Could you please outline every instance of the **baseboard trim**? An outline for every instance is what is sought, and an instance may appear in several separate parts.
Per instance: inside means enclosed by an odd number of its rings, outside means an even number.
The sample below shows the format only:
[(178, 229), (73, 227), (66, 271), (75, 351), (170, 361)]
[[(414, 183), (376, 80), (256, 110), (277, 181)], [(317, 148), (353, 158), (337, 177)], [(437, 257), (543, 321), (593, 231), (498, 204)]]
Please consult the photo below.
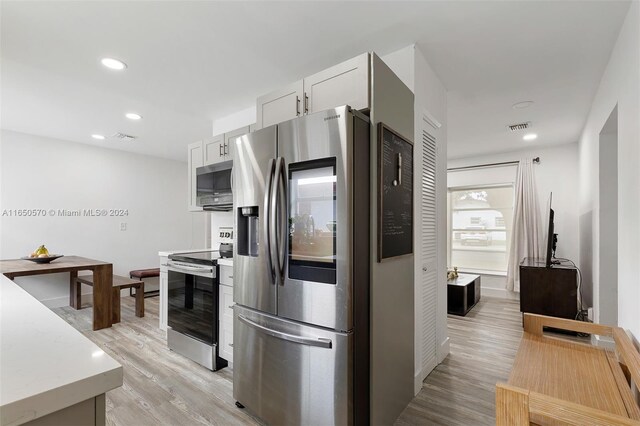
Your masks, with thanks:
[[(69, 296), (64, 296), (60, 297), (53, 298), (40, 300), (41, 303), (50, 309), (62, 307), (69, 306)], [(82, 293), (81, 300), (82, 304), (87, 303), (91, 304), (93, 301), (93, 297), (92, 293)]]
[(437, 364), (441, 364), (444, 360), (448, 355), (450, 351), (450, 340), (448, 336), (441, 342), (437, 350)]
[(437, 365), (436, 359), (434, 358), (425, 366), (420, 369), (414, 377), (414, 396), (418, 394), (421, 390), (424, 379), (430, 374)]
[(519, 300), (519, 293), (515, 292), (505, 289), (489, 287), (481, 287), (481, 295), (484, 296), (493, 297), (511, 300)]

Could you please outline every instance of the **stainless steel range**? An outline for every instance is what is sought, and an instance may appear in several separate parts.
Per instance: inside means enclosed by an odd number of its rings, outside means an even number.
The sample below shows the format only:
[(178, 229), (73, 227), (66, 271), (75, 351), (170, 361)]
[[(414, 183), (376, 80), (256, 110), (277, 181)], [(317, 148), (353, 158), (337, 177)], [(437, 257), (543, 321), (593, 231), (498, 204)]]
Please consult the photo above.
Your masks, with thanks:
[(176, 254), (169, 255), (168, 268), (168, 322), (167, 339), (169, 348), (214, 371), (227, 366), (227, 361), (218, 357), (218, 321), (219, 317), (218, 306), (218, 294), (217, 261), (220, 257), (219, 251), (208, 251)]

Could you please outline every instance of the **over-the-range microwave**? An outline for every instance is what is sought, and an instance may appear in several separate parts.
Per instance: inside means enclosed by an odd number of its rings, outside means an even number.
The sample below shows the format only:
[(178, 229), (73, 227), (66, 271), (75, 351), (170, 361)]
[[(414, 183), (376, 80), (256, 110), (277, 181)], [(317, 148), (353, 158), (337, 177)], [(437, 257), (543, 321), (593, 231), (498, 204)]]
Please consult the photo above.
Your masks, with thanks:
[(205, 210), (220, 211), (231, 211), (233, 206), (232, 189), (232, 171), (233, 161), (227, 161), (196, 168), (196, 204)]

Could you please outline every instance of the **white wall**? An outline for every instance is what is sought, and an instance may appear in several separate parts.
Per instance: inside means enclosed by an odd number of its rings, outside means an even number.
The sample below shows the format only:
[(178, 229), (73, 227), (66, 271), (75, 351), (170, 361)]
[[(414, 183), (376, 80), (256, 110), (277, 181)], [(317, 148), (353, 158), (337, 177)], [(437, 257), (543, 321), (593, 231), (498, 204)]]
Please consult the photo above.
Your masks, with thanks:
[[(587, 283), (593, 282), (595, 320), (599, 320), (599, 303), (598, 299), (599, 283), (598, 275), (599, 249), (599, 198), (598, 194), (599, 172), (599, 135), (612, 111), (618, 105), (618, 309), (618, 324), (630, 330), (640, 340), (640, 288), (637, 262), (640, 258), (640, 200), (638, 194), (640, 186), (640, 87), (640, 3), (632, 2), (628, 13), (592, 104), (579, 144), (579, 165), (580, 179), (579, 206), (583, 269)], [(594, 269), (588, 272), (586, 266), (592, 263)]]
[[(534, 170), (538, 192), (538, 197), (541, 214), (544, 222), (546, 216), (545, 212), (550, 192), (553, 192), (554, 230), (558, 235), (557, 257), (570, 259), (578, 263), (580, 255), (578, 218), (578, 143), (571, 143), (553, 147), (541, 147), (482, 156), (456, 159), (448, 162), (448, 168), (509, 161), (513, 161), (528, 158), (540, 157), (540, 164), (534, 166)], [(462, 171), (448, 172), (448, 187), (455, 187), (475, 185), (486, 185), (506, 183), (515, 183), (517, 166), (506, 166)], [(518, 298), (515, 294), (506, 291), (506, 277), (484, 276), (481, 281), (484, 295), (511, 298)]]
[[(418, 182), (422, 153), (422, 133), (425, 129), (437, 139), (437, 172), (436, 181), (437, 213), (438, 241), (437, 269), (436, 338), (436, 359), (433, 365), (422, 365), (423, 357), (421, 339), (423, 325), (417, 320), (415, 343), (415, 393), (419, 391), (423, 380), (436, 364), (442, 362), (449, 352), (446, 309), (447, 302), (446, 287), (446, 161), (447, 135), (447, 92), (444, 86), (417, 45), (411, 45), (381, 57), (400, 79), (413, 91), (415, 96), (414, 115), (415, 134), (414, 157), (414, 182)], [(416, 281), (415, 308), (416, 318), (420, 318), (422, 295), (420, 284), (423, 266), (421, 260), (420, 241), (417, 237), (414, 245), (415, 259), (415, 273)], [(437, 129), (424, 121), (425, 112), (440, 123), (441, 127)], [(418, 217), (413, 226), (419, 226)], [(420, 195), (416, 190), (416, 201)]]
[[(158, 250), (201, 248), (205, 243), (204, 214), (187, 212), (187, 163), (119, 151), (2, 130), (0, 140), (0, 212), (11, 209), (128, 209), (128, 217), (51, 217), (22, 217), (0, 216), (0, 259), (24, 257), (41, 244), (45, 244), (52, 253), (83, 256), (113, 263), (115, 274), (127, 276), (129, 270), (158, 266)], [(68, 273), (35, 277), (16, 278), (16, 282), (48, 306), (63, 306), (68, 304), (69, 296)], [(126, 223), (126, 231), (120, 231), (120, 223)], [(91, 288), (84, 288), (83, 293), (91, 293)]]

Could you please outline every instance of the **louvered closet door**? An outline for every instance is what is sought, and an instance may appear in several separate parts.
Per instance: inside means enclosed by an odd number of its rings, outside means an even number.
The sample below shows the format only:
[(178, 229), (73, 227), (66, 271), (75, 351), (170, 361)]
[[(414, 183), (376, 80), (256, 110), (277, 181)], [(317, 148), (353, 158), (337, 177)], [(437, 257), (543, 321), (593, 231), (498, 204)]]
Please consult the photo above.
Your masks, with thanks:
[(422, 268), (421, 285), (421, 310), (420, 314), (421, 322), (421, 356), (423, 379), (436, 366), (436, 321), (437, 287), (436, 283), (437, 263), (436, 195), (436, 142), (435, 138), (423, 130), (422, 145), (421, 202), (421, 255), (420, 259)]

